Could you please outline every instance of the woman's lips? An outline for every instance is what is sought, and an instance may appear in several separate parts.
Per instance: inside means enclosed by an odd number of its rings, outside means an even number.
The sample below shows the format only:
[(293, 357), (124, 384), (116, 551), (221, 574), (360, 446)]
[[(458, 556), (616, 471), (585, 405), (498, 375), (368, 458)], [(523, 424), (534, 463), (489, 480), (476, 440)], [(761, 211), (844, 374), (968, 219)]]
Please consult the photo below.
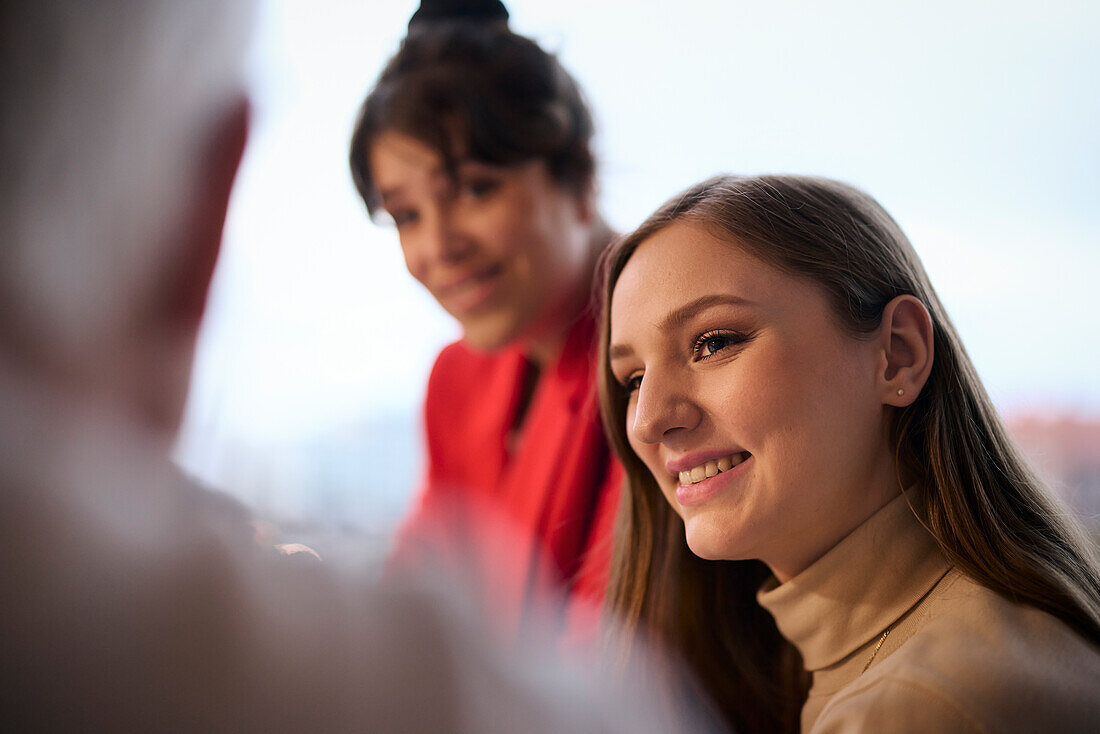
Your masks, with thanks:
[(677, 472), (680, 485), (687, 485), (697, 483), (733, 468), (749, 457), (750, 453), (742, 451), (700, 462), (698, 465)]
[(498, 265), (493, 265), (451, 280), (436, 289), (437, 297), (452, 313), (459, 315), (474, 311), (486, 303), (496, 291), (503, 268)]
[(718, 472), (699, 481), (690, 481), (690, 471), (688, 471), (690, 483), (679, 482), (675, 490), (678, 504), (682, 506), (688, 506), (701, 503), (718, 494), (732, 483), (746, 471), (745, 466), (751, 462), (752, 455), (747, 452), (741, 452), (732, 456), (742, 458), (735, 464), (731, 461), (730, 468)]

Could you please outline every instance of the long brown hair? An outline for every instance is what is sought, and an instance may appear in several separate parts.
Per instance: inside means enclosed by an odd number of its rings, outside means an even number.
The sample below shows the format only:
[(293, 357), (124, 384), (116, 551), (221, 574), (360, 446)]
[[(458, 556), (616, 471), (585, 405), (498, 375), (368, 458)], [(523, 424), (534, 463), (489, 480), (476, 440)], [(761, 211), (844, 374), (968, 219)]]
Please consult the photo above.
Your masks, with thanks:
[(602, 262), (604, 310), (601, 341), (600, 396), (605, 426), (628, 477), (620, 512), (607, 605), (624, 625), (621, 655), (628, 660), (630, 634), (643, 628), (684, 657), (729, 720), (743, 731), (797, 731), (799, 705), (807, 683), (795, 650), (781, 638), (770, 616), (755, 603), (755, 592), (770, 572), (760, 561), (703, 561), (688, 551), (683, 523), (665, 500), (651, 474), (629, 446), (626, 434), (626, 399), (609, 368), (610, 300), (620, 273), (638, 245), (673, 222), (688, 221), (703, 226), (761, 260), (789, 274), (810, 279), (822, 287), (839, 322), (854, 334), (867, 334), (879, 325), (885, 305), (898, 295), (912, 294), (927, 306), (933, 323), (935, 360), (929, 378), (914, 404), (892, 412), (891, 433), (899, 476), (918, 489), (908, 494), (915, 513), (936, 539), (949, 561), (977, 582), (1017, 602), (1034, 606), (1059, 618), (1092, 643), (1100, 645), (1100, 564), (1082, 529), (1033, 474), (1009, 438), (913, 248), (895, 221), (873, 198), (853, 187), (827, 179), (796, 176), (719, 177), (695, 185), (667, 202), (636, 230), (609, 247)]

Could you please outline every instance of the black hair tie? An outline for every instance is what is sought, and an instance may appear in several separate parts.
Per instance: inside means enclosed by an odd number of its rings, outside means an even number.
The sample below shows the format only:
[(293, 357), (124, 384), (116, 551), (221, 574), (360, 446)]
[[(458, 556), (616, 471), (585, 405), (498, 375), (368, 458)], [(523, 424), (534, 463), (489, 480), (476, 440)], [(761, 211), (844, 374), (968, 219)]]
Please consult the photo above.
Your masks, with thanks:
[(439, 22), (462, 21), (483, 23), (502, 22), (507, 23), (510, 14), (500, 0), (422, 0), (420, 6), (410, 19), (408, 26), (409, 31)]

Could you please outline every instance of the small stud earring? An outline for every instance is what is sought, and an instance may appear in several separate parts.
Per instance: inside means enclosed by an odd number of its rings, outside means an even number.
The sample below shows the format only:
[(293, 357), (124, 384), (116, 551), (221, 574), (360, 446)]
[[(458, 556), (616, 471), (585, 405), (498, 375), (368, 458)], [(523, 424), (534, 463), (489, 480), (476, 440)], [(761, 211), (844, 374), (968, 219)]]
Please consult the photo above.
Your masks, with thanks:
[(897, 394), (899, 397), (904, 395), (904, 389), (900, 388), (897, 390)]

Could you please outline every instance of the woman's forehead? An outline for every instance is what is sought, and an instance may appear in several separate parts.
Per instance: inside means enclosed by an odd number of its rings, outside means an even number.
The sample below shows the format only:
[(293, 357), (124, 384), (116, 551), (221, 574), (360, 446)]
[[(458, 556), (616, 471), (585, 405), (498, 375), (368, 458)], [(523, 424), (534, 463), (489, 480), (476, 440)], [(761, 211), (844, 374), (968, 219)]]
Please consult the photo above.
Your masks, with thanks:
[(424, 142), (410, 135), (394, 131), (388, 131), (377, 135), (369, 150), (371, 167), (379, 189), (385, 189), (392, 179), (415, 173), (424, 176), (428, 176), (443, 172), (443, 159), (439, 152)]
[(731, 238), (722, 238), (703, 225), (678, 220), (642, 241), (622, 269), (612, 294), (610, 308), (612, 343), (658, 329), (666, 331), (689, 320), (692, 315), (713, 309), (752, 309), (758, 313), (780, 316), (800, 309), (825, 307), (826, 303), (820, 289), (811, 280), (788, 274), (758, 258)]
[(661, 292), (671, 295), (678, 293), (696, 293), (701, 289), (716, 290), (754, 301), (754, 295), (778, 281), (783, 274), (759, 259), (730, 237), (720, 237), (699, 223), (677, 221), (652, 234), (640, 243), (624, 266), (616, 283), (615, 294), (633, 285), (644, 291)]

